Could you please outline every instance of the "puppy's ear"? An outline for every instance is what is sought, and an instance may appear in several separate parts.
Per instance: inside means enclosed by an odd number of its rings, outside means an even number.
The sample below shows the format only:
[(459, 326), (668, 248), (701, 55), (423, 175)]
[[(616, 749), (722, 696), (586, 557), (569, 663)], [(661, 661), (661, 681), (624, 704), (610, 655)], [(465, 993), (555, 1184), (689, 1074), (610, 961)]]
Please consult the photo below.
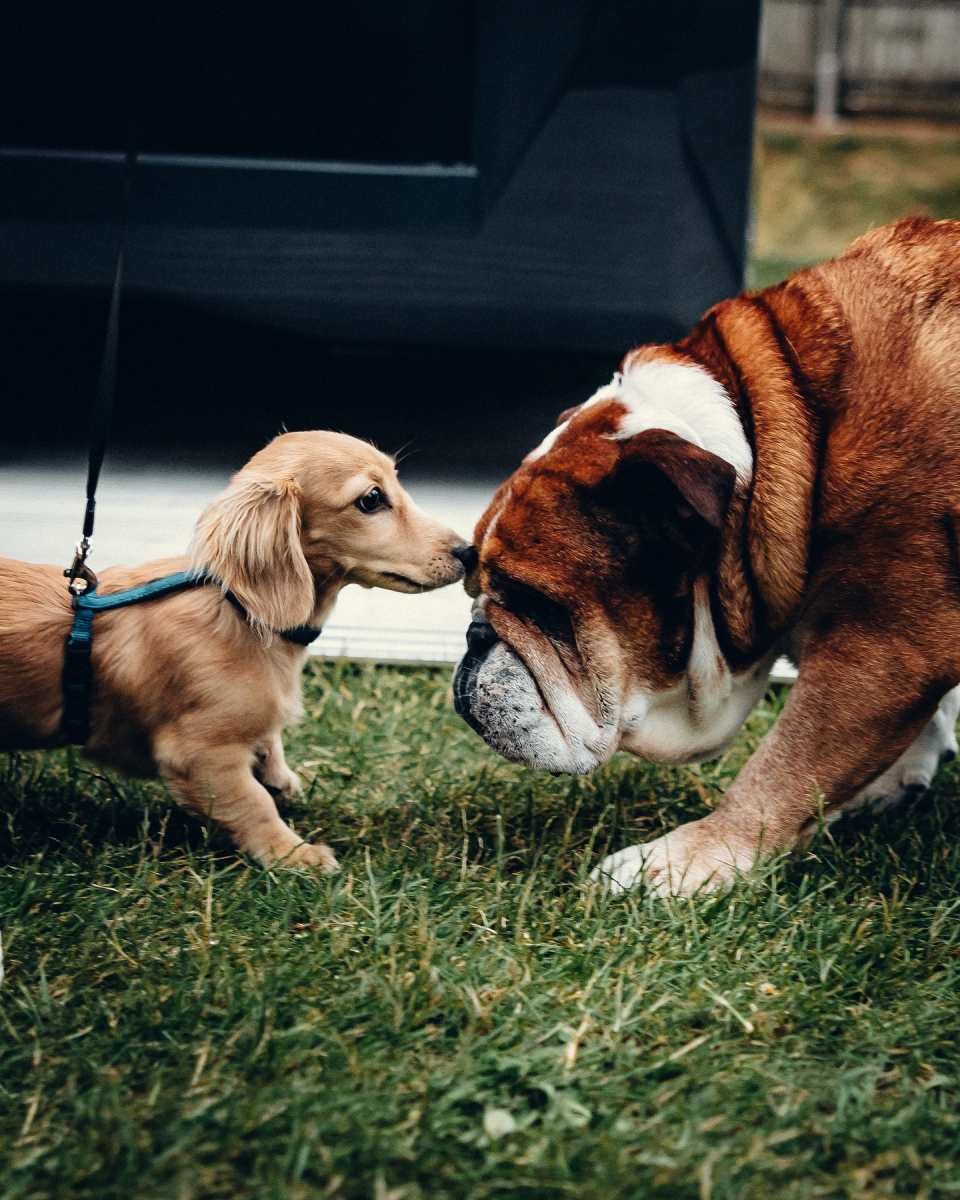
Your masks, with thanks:
[(307, 623), (315, 608), (315, 585), (301, 545), (301, 491), (295, 479), (267, 481), (239, 477), (200, 515), (191, 548), (192, 569), (213, 575), (238, 598), (259, 631), (280, 630)]
[(667, 430), (651, 429), (635, 435), (625, 442), (622, 457), (603, 487), (608, 502), (624, 516), (648, 525), (651, 520), (661, 523), (666, 519), (687, 531), (684, 540), (690, 539), (692, 525), (700, 527), (703, 534), (721, 530), (732, 500), (736, 481), (735, 469), (729, 462)]

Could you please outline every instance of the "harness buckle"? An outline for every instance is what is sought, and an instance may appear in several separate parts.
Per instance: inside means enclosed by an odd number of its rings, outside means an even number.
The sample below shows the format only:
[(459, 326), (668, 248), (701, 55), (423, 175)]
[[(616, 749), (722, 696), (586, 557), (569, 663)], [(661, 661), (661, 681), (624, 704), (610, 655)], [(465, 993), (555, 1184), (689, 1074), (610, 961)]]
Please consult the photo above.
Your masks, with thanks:
[(94, 590), (98, 584), (98, 579), (96, 575), (86, 564), (86, 559), (90, 549), (90, 543), (88, 538), (84, 537), (76, 547), (74, 556), (71, 566), (63, 570), (63, 574), (68, 580), (68, 591), (74, 596), (84, 595)]

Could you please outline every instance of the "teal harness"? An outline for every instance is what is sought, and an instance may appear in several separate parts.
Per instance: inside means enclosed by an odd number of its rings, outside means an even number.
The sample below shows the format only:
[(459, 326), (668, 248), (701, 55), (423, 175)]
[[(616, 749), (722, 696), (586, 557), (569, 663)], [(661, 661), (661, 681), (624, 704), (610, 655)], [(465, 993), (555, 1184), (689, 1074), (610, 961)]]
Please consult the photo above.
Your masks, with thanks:
[[(61, 730), (68, 742), (83, 745), (89, 736), (89, 711), (93, 686), (91, 658), (94, 616), (98, 612), (127, 606), (163, 597), (189, 588), (219, 583), (208, 575), (185, 571), (168, 575), (147, 583), (107, 595), (96, 595), (96, 582), (90, 583), (86, 592), (72, 595), (74, 615), (72, 627), (66, 640), (63, 676), (63, 693), (64, 701)], [(312, 626), (304, 625), (277, 632), (279, 636), (289, 642), (305, 647), (318, 638), (323, 630)], [(246, 621), (248, 612), (233, 593), (227, 590), (222, 594)]]

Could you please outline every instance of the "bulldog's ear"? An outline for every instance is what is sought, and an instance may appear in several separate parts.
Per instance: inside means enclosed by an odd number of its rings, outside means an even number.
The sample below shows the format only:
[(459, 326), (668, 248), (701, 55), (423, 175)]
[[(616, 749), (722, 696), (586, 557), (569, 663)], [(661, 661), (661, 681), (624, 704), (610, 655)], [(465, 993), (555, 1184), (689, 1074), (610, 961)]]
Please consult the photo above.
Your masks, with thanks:
[(621, 494), (625, 487), (630, 488), (632, 504), (645, 506), (651, 501), (666, 505), (682, 516), (682, 506), (686, 505), (714, 530), (721, 528), (730, 506), (736, 482), (736, 471), (729, 462), (669, 431), (652, 428), (635, 435), (625, 442), (623, 456), (615, 472)]

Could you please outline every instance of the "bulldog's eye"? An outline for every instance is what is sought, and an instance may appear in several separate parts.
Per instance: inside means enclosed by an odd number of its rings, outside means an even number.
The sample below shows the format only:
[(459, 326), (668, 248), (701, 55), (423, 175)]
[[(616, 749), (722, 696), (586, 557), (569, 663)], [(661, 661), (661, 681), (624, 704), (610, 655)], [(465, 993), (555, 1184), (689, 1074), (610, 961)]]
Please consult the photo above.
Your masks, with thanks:
[(362, 495), (354, 502), (356, 507), (365, 514), (371, 514), (390, 506), (386, 495), (380, 487), (372, 487), (368, 492)]
[(512, 583), (504, 589), (504, 605), (516, 615), (531, 622), (551, 639), (567, 644), (574, 644), (575, 638), (571, 617), (562, 605), (534, 589), (517, 583)]

